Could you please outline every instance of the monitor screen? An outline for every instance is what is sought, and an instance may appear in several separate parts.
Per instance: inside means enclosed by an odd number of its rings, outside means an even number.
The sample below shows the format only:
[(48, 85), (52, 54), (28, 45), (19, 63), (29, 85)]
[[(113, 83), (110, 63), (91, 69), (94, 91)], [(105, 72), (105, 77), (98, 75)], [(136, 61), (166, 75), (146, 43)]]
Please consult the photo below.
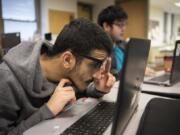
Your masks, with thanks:
[(1, 35), (2, 39), (2, 47), (4, 50), (8, 50), (17, 45), (21, 42), (20, 33), (18, 32), (14, 33), (5, 33)]
[(50, 33), (45, 33), (45, 35), (44, 35), (46, 40), (51, 41), (52, 39), (52, 34)]

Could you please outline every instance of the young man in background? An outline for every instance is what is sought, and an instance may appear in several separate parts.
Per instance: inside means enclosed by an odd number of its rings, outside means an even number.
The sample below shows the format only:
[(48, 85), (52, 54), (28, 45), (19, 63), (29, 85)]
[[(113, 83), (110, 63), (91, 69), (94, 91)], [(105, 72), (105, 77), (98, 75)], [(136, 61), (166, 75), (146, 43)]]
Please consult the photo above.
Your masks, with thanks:
[[(123, 38), (124, 32), (125, 32), (127, 23), (128, 17), (127, 13), (119, 6), (113, 5), (112, 6), (108, 6), (108, 7), (102, 10), (98, 16), (98, 23), (103, 29), (111, 38), (113, 42), (113, 46), (112, 61), (112, 66), (111, 71), (118, 79), (118, 77), (123, 66), (124, 58), (124, 50), (126, 46), (126, 43)], [(154, 72), (152, 69), (148, 68), (146, 68), (145, 75), (147, 75), (148, 76), (153, 74)]]
[(128, 17), (127, 13), (120, 7), (118, 6), (113, 6), (115, 5), (111, 6), (110, 6), (101, 11), (98, 17), (98, 23), (111, 38), (113, 42), (114, 48), (113, 46), (112, 61), (112, 73), (117, 77), (121, 70), (123, 65), (124, 58), (125, 40), (124, 42), (123, 37), (126, 27), (126, 25)]

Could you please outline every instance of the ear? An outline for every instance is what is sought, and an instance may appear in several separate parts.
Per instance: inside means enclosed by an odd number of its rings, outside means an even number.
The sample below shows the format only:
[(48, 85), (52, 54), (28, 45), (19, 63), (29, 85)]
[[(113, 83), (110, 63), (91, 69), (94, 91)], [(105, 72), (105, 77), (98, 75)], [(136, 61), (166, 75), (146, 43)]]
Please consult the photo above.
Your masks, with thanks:
[(69, 69), (73, 69), (74, 65), (75, 67), (76, 60), (74, 55), (69, 51), (64, 51), (66, 52), (63, 52), (61, 56), (62, 56), (62, 65), (65, 67), (63, 68)]
[(111, 29), (111, 27), (108, 23), (104, 22), (103, 24), (103, 28), (106, 33), (109, 33)]

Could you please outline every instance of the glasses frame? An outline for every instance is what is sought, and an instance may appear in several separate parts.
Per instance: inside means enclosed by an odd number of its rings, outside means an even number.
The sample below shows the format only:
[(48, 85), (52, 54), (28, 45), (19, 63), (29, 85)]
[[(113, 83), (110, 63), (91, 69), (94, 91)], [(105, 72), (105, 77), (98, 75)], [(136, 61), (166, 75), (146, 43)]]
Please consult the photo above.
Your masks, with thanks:
[(126, 27), (127, 26), (127, 22), (125, 21), (121, 21), (119, 22), (114, 22), (113, 24), (119, 27), (119, 28)]
[(92, 61), (96, 62), (98, 64), (97, 68), (100, 68), (103, 64), (106, 59), (106, 57), (104, 60), (100, 60), (96, 58), (90, 56), (84, 55), (78, 55), (81, 56)]

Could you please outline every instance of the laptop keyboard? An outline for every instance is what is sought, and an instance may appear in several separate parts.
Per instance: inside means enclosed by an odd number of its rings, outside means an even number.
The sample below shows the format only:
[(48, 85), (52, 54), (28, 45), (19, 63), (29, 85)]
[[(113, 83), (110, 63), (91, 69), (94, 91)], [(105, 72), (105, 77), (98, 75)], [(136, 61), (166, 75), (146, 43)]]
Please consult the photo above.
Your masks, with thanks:
[(164, 82), (169, 80), (170, 79), (170, 75), (166, 74), (165, 74), (161, 76), (160, 76), (150, 79), (151, 81)]
[(109, 102), (107, 102), (103, 101), (98, 104), (91, 110), (77, 121), (63, 132), (61, 135), (102, 135), (107, 128), (109, 126), (113, 119), (113, 114), (115, 106), (115, 103)]

